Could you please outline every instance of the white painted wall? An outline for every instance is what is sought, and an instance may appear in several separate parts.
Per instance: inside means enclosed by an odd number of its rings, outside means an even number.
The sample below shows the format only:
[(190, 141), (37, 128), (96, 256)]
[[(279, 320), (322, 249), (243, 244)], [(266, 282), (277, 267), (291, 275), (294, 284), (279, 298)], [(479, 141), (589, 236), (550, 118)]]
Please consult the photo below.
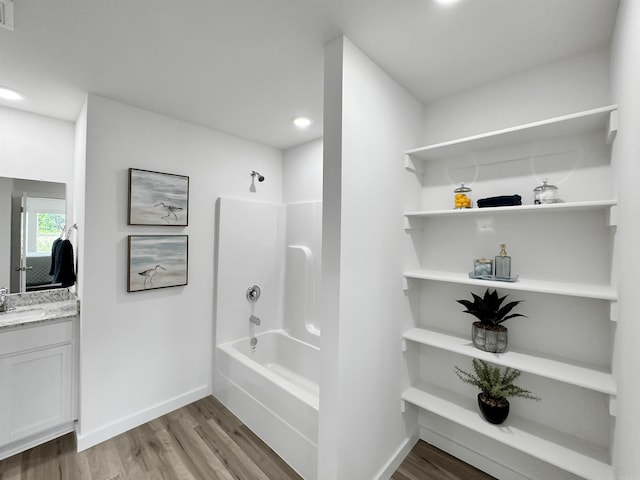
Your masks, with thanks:
[(618, 411), (614, 444), (614, 464), (616, 468), (616, 478), (623, 480), (640, 479), (640, 458), (637, 453), (638, 437), (640, 430), (640, 413), (637, 408), (640, 403), (640, 325), (638, 317), (640, 306), (637, 284), (637, 274), (640, 263), (640, 222), (637, 205), (638, 180), (640, 176), (640, 135), (640, 36), (640, 2), (633, 0), (621, 0), (614, 38), (612, 45), (612, 83), (613, 99), (619, 106), (619, 131), (612, 152), (612, 159), (619, 203), (617, 239), (617, 249), (615, 256), (619, 302), (619, 318), (616, 336), (616, 346), (614, 362), (614, 372), (618, 386)]
[(610, 101), (609, 86), (609, 53), (603, 48), (524, 71), (518, 74), (426, 104), (423, 128), (423, 138), (420, 146), (505, 128), (607, 105)]
[[(215, 198), (222, 195), (276, 202), (281, 202), (282, 153), (278, 150), (132, 107), (91, 94), (88, 99), (85, 188), (84, 197), (85, 217), (78, 220), (85, 229), (80, 277), (82, 281), (80, 411), (79, 449), (83, 449), (210, 393), (213, 338), (214, 246)], [(133, 234), (189, 234), (189, 282), (188, 286), (133, 293), (126, 293), (127, 236)], [(189, 226), (182, 228), (127, 226), (128, 167), (186, 175), (190, 177)], [(268, 179), (251, 192), (250, 170), (259, 170)]]
[(323, 169), (323, 139), (317, 139), (286, 150), (285, 149), (283, 159), (283, 203), (288, 204), (301, 202), (318, 201), (322, 201)]
[(340, 38), (326, 47), (325, 120), (323, 252), (324, 289), (321, 350), (322, 364), (320, 403), (320, 450), (318, 479), (368, 480), (386, 475), (399, 450), (409, 445), (415, 432), (416, 417), (400, 413), (399, 396), (409, 380), (401, 373), (406, 370), (399, 343), (402, 331), (408, 327), (410, 312), (402, 290), (402, 270), (410, 260), (409, 240), (402, 227), (403, 210), (412, 206), (412, 196), (418, 197), (418, 182), (404, 171), (403, 150), (418, 141), (422, 106), (392, 79), (346, 39)]

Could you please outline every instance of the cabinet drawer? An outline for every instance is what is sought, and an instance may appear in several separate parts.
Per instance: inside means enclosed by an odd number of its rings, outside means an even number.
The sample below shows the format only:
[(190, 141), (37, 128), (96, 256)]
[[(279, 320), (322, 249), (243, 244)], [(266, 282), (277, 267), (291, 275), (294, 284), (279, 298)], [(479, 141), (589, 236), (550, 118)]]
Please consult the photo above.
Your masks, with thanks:
[(0, 331), (0, 357), (22, 351), (30, 350), (63, 343), (68, 343), (72, 342), (73, 336), (73, 322), (70, 320), (67, 321), (49, 324), (39, 324), (31, 327), (16, 329), (12, 329), (4, 332)]

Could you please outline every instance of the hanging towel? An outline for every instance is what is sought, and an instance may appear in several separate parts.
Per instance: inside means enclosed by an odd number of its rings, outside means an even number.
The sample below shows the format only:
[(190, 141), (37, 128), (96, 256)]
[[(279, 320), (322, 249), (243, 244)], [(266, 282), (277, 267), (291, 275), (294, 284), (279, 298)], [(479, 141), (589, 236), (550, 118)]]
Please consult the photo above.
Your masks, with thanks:
[(50, 268), (49, 275), (53, 276), (55, 272), (56, 258), (56, 253), (62, 239), (61, 238), (57, 238), (52, 244), (51, 255), (51, 264)]
[(76, 277), (74, 270), (74, 262), (73, 247), (69, 239), (65, 239), (60, 241), (56, 248), (55, 255), (55, 263), (53, 283), (61, 283), (62, 287), (67, 287), (71, 286), (75, 283)]

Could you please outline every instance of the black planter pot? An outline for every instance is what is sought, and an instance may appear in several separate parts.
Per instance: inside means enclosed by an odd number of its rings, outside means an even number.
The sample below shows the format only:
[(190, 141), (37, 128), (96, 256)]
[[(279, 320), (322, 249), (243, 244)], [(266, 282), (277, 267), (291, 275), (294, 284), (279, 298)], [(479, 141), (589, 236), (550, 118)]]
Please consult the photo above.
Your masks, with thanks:
[(483, 416), (489, 423), (496, 424), (500, 424), (504, 422), (508, 416), (509, 412), (509, 402), (505, 399), (499, 404), (485, 396), (483, 393), (479, 393), (477, 397), (479, 408)]

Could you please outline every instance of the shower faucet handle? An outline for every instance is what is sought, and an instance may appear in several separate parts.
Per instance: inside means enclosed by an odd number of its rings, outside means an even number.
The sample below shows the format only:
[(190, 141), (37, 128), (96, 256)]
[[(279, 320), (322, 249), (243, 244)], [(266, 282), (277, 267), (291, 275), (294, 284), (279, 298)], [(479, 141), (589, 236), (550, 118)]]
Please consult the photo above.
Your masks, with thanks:
[(249, 319), (250, 323), (252, 323), (258, 326), (261, 324), (261, 319), (253, 315), (251, 315)]
[(256, 303), (258, 299), (259, 299), (261, 294), (261, 290), (259, 286), (257, 285), (253, 285), (248, 288), (246, 292), (246, 296), (247, 300), (251, 303)]

